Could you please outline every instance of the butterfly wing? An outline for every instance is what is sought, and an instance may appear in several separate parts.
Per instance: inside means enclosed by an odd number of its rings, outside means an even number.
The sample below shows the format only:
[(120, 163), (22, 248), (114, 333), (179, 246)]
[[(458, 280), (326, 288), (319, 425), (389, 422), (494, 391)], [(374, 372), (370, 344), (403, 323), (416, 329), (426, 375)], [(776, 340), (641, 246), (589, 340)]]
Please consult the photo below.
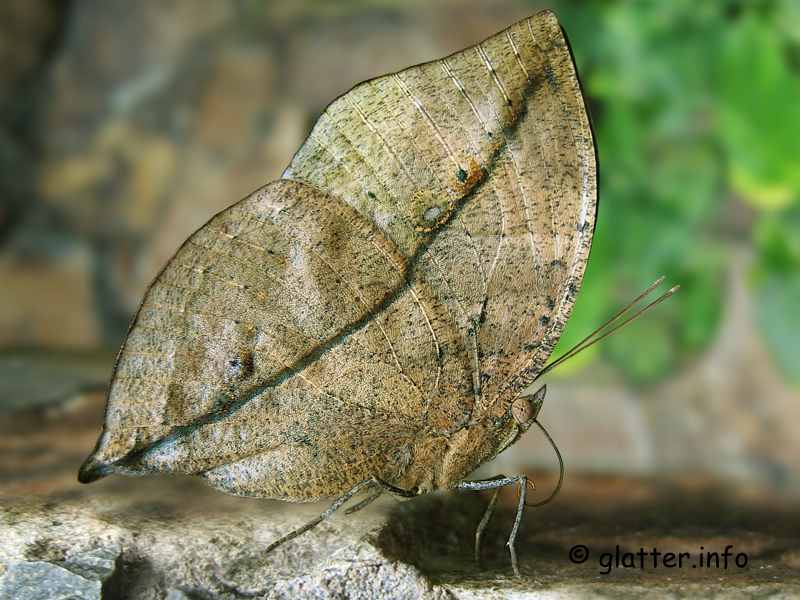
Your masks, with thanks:
[(569, 314), (588, 255), (596, 208), (594, 151), (588, 121), (569, 52), (554, 15), (542, 13), (454, 56), (360, 84), (329, 106), (281, 179), (216, 216), (186, 242), (148, 291), (118, 359), (110, 390), (104, 433), (80, 473), (85, 482), (114, 471), (167, 470), (201, 474), (230, 492), (302, 500), (335, 494), (376, 473), (396, 482), (410, 463), (420, 432), (455, 430), (514, 396), (542, 367)]
[[(85, 481), (109, 471), (175, 471), (205, 475), (219, 486), (236, 493), (296, 499), (315, 498), (380, 473), (393, 480), (404, 465), (403, 448), (419, 432), (429, 400), (439, 387), (463, 396), (468, 391), (469, 373), (446, 313), (426, 287), (406, 281), (407, 261), (383, 235), (349, 206), (305, 184), (280, 179), (219, 214), (188, 239), (148, 291), (118, 359), (108, 398), (105, 428), (96, 450), (81, 470)], [(397, 454), (395, 464), (385, 458), (390, 452)]]
[(345, 201), (380, 228), (414, 264), (414, 276), (430, 286), (450, 312), (471, 358), (475, 404), (484, 411), (501, 405), (533, 380), (545, 363), (568, 318), (584, 273), (594, 229), (596, 206), (596, 166), (592, 133), (569, 49), (553, 12), (542, 12), (470, 48), (446, 58), (362, 83), (329, 105), (283, 175), (287, 178), (308, 182)]

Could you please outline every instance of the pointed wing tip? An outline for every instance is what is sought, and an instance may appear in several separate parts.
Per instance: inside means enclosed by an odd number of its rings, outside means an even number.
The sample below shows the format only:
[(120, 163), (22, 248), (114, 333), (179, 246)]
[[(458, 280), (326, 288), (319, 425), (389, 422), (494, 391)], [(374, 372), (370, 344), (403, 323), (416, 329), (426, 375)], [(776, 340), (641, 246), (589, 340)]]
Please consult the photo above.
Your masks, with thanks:
[(548, 20), (558, 24), (558, 17), (552, 9), (546, 8), (535, 13), (531, 18), (543, 20)]
[(544, 26), (544, 29), (548, 29), (555, 33), (563, 33), (563, 29), (556, 13), (550, 9), (545, 9), (535, 13), (523, 21), (530, 21), (537, 25), (540, 24)]
[(112, 473), (112, 469), (107, 464), (101, 463), (94, 458), (94, 456), (90, 456), (81, 466), (78, 473), (78, 480), (80, 483), (87, 484), (98, 480)]

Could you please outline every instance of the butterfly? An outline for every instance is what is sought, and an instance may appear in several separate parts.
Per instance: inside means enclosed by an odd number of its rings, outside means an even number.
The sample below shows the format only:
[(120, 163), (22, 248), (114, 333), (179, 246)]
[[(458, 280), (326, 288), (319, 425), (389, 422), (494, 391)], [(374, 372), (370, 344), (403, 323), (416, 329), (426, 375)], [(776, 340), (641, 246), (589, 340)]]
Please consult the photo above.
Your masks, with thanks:
[[(469, 474), (514, 443), (536, 421), (546, 390), (525, 391), (541, 375), (574, 305), (589, 254), (597, 209), (597, 170), (592, 131), (567, 40), (553, 12), (543, 11), (464, 51), (358, 84), (327, 107), (281, 177), (218, 214), (186, 240), (148, 289), (118, 356), (108, 394), (104, 427), (95, 449), (79, 470), (79, 480), (86, 483), (107, 475), (167, 472), (196, 474), (226, 493), (302, 502), (337, 498), (325, 514), (270, 546), (287, 541), (327, 517), (360, 492), (368, 495), (350, 513), (386, 492), (412, 497), (437, 490), (519, 488), (518, 513), (508, 543), (514, 572), (519, 572), (514, 544), (526, 500), (527, 478), (523, 475), (471, 482)], [(476, 537), (476, 550), (495, 501), (495, 493)]]

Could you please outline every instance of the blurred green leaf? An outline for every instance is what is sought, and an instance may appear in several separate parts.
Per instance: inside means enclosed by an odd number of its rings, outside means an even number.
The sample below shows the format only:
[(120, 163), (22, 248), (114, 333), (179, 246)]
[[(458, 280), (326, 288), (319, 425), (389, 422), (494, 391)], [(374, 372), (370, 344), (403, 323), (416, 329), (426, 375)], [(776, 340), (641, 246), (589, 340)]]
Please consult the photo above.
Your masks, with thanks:
[(787, 379), (795, 384), (800, 384), (800, 307), (800, 211), (794, 211), (784, 215), (764, 214), (754, 228), (754, 244), (758, 257), (753, 274), (757, 319), (770, 352)]
[[(607, 318), (611, 305), (613, 281), (605, 272), (607, 246), (600, 241), (594, 245), (581, 289), (578, 294), (576, 304), (559, 341), (551, 355), (554, 360), (567, 351), (597, 327)], [(557, 376), (570, 375), (585, 367), (597, 356), (600, 347), (594, 346), (565, 362), (552, 372)]]
[[(667, 3), (590, 3), (594, 10), (591, 20), (570, 4), (565, 22), (571, 27), (573, 18), (582, 28), (581, 43), (590, 46), (577, 56), (592, 57), (589, 65), (579, 65), (593, 102), (600, 167), (600, 204), (595, 246), (584, 289), (557, 352), (564, 350), (633, 298), (661, 274), (684, 287), (678, 295), (597, 348), (631, 380), (640, 383), (657, 380), (704, 349), (717, 332), (722, 303), (721, 284), (723, 264), (714, 234), (725, 195), (723, 157), (714, 122), (715, 94), (709, 74), (729, 19), (722, 4), (680, 0)], [(573, 368), (580, 367), (593, 357), (576, 358)]]
[[(600, 166), (600, 203), (595, 248), (582, 293), (558, 351), (564, 349), (624, 304), (662, 273), (683, 289), (674, 297), (598, 349), (629, 378), (639, 384), (657, 380), (701, 353), (716, 336), (724, 307), (723, 286), (728, 244), (740, 244), (753, 218), (753, 241), (758, 255), (757, 286), (768, 285), (774, 320), (787, 319), (789, 286), (780, 291), (774, 280), (786, 281), (800, 271), (800, 223), (787, 217), (787, 208), (800, 204), (800, 23), (800, 4), (793, 0), (698, 3), (692, 0), (665, 2), (562, 3), (561, 16), (577, 45), (576, 55), (593, 114)], [(731, 213), (730, 191), (735, 191), (757, 214)], [(800, 363), (800, 351), (795, 347), (779, 351), (774, 332), (766, 334), (775, 353)], [(578, 368), (592, 355), (575, 361)]]
[[(644, 383), (666, 376), (675, 366), (689, 361), (706, 347), (715, 336), (719, 328), (722, 300), (722, 277), (720, 260), (716, 253), (711, 252), (706, 256), (679, 256), (674, 264), (668, 264), (660, 271), (668, 275), (667, 285), (680, 284), (681, 288), (676, 294), (609, 340), (607, 354), (608, 358), (634, 383)], [(636, 287), (630, 286), (626, 299), (630, 300), (651, 281), (643, 278), (651, 275), (650, 269), (637, 278)], [(635, 348), (652, 356), (631, 358)], [(621, 299), (618, 306), (625, 304)]]
[(672, 371), (676, 361), (675, 347), (670, 335), (669, 326), (665, 321), (645, 318), (637, 322), (626, 329), (608, 339), (605, 352), (616, 365), (620, 367), (629, 379), (636, 383), (644, 383), (663, 377)]
[(800, 272), (800, 217), (796, 215), (785, 215), (777, 216), (768, 214), (762, 217), (757, 224), (754, 231), (754, 242), (758, 255), (758, 268), (763, 273), (769, 272), (783, 274)]
[(772, 21), (773, 26), (795, 44), (800, 44), (800, 4), (795, 0), (777, 0)]
[(699, 261), (685, 263), (685, 268), (677, 270), (675, 277), (682, 289), (669, 301), (669, 317), (673, 324), (673, 330), (681, 357), (684, 361), (707, 346), (717, 333), (720, 323), (723, 300), (723, 276), (719, 257), (715, 255), (705, 257)]
[(800, 79), (791, 71), (787, 61), (785, 42), (770, 23), (753, 15), (747, 15), (730, 28), (723, 43), (719, 68), (720, 101), (718, 105), (720, 126), (720, 136), (730, 158), (730, 176), (733, 187), (749, 202), (760, 209), (776, 209), (786, 207), (800, 197), (800, 153), (797, 148), (800, 137)]

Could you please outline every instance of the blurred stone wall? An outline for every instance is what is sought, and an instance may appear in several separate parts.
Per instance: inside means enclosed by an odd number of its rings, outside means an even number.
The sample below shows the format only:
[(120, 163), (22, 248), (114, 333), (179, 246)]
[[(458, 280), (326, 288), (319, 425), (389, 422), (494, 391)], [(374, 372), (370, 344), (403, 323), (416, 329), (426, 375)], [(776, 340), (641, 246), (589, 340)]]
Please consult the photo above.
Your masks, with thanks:
[[(326, 104), (361, 80), (458, 50), (536, 11), (536, 3), (519, 0), (414, 1), (264, 2), (249, 0), (72, 0), (5, 0), (0, 8), (0, 349), (34, 348), (41, 352), (114, 349), (122, 342), (128, 323), (147, 285), (186, 237), (213, 215), (265, 183), (278, 177)], [(800, 439), (793, 426), (800, 414), (797, 392), (788, 388), (772, 366), (752, 326), (751, 300), (744, 284), (747, 246), (732, 254), (727, 292), (734, 300), (727, 309), (720, 339), (700, 361), (667, 382), (645, 390), (631, 390), (601, 366), (574, 380), (553, 382), (544, 412), (572, 468), (628, 472), (697, 471), (800, 490)], [(500, 469), (553, 464), (552, 455), (540, 438), (531, 435), (500, 461)], [(0, 404), (24, 405), (24, 380)], [(27, 380), (40, 370), (16, 369)]]
[(263, 184), (278, 177), (326, 104), (361, 80), (456, 50), (531, 12), (523, 2), (436, 4), (396, 2), (365, 8), (362, 3), (260, 2), (225, 0), (125, 1), (83, 0), (61, 5), (54, 2), (15, 0), (3, 6), (14, 34), (4, 39), (3, 96), (14, 96), (18, 80), (26, 74), (36, 82), (23, 96), (29, 111), (26, 135), (27, 151), (1, 157), (10, 208), (3, 211), (0, 277), (5, 282), (0, 320), (0, 347), (92, 348), (118, 345), (147, 285), (186, 237), (216, 213)]

